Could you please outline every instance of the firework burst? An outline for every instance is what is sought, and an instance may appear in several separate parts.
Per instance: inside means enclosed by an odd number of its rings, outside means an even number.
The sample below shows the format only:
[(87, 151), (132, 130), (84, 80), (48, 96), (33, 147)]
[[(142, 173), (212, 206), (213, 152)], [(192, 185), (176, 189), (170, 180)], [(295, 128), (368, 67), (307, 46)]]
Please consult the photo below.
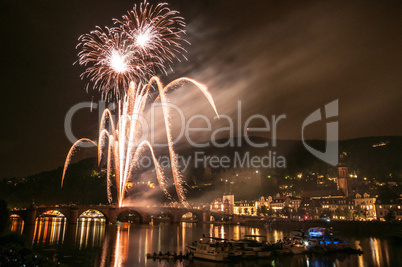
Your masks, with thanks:
[(123, 34), (113, 29), (106, 28), (106, 31), (97, 26), (97, 29), (89, 34), (85, 34), (80, 37), (80, 42), (81, 52), (78, 53), (79, 58), (78, 63), (87, 67), (85, 71), (81, 74), (81, 78), (87, 77), (93, 83), (93, 87), (101, 91), (105, 98), (112, 89), (118, 98), (124, 88), (128, 88), (130, 81), (135, 80), (146, 75), (146, 64), (138, 57), (134, 56), (129, 44)]
[(133, 10), (129, 11), (121, 20), (115, 20), (116, 25), (118, 25), (121, 31), (127, 33), (129, 39), (136, 49), (140, 51), (144, 61), (150, 64), (150, 67), (157, 68), (165, 73), (165, 63), (172, 63), (174, 59), (180, 60), (179, 55), (182, 55), (185, 50), (182, 44), (185, 40), (180, 37), (181, 34), (185, 34), (185, 25), (184, 18), (180, 17), (178, 11), (173, 11), (169, 9), (166, 3), (159, 4), (154, 7), (148, 3), (144, 2), (138, 6), (134, 6)]
[(81, 74), (81, 78), (88, 78), (94, 89), (100, 91), (105, 99), (110, 95), (120, 99), (124, 97), (131, 81), (144, 83), (158, 71), (167, 74), (166, 68), (176, 59), (179, 61), (185, 50), (182, 44), (187, 42), (179, 36), (185, 33), (185, 23), (183, 18), (178, 16), (179, 12), (170, 10), (166, 3), (153, 6), (146, 2), (136, 6), (120, 19), (114, 19), (115, 27), (102, 29), (98, 27), (92, 32), (80, 36), (77, 48), (80, 48), (78, 63), (88, 68)]
[[(81, 78), (88, 78), (94, 89), (99, 90), (104, 99), (116, 97), (118, 101), (118, 120), (115, 125), (110, 111), (106, 109), (102, 116), (98, 144), (87, 138), (80, 139), (72, 146), (67, 156), (63, 170), (62, 185), (65, 177), (66, 171), (76, 148), (83, 142), (89, 142), (98, 147), (98, 165), (107, 156), (107, 191), (109, 202), (112, 202), (112, 187), (116, 186), (118, 206), (122, 206), (127, 188), (127, 184), (132, 178), (132, 174), (144, 152), (148, 150), (152, 156), (159, 184), (165, 194), (171, 198), (167, 189), (168, 182), (161, 167), (156, 158), (151, 143), (147, 140), (141, 141), (141, 126), (140, 117), (150, 97), (150, 92), (156, 89), (161, 102), (167, 138), (173, 178), (178, 200), (187, 207), (184, 185), (185, 183), (179, 169), (171, 131), (169, 109), (166, 104), (168, 100), (166, 95), (168, 91), (186, 82), (195, 85), (206, 97), (216, 113), (216, 108), (212, 98), (205, 86), (189, 78), (180, 78), (164, 86), (158, 77), (153, 77), (157, 71), (167, 74), (166, 67), (182, 57), (186, 59), (183, 54), (185, 50), (182, 44), (187, 43), (181, 36), (185, 31), (185, 23), (183, 18), (179, 16), (179, 12), (170, 10), (165, 2), (155, 6), (145, 2), (137, 5), (119, 20), (114, 18), (115, 27), (103, 29), (97, 26), (95, 31), (80, 36), (77, 48), (82, 48), (78, 55), (78, 63), (87, 69), (81, 74)], [(115, 182), (111, 181), (114, 171)], [(112, 130), (107, 129), (107, 121)]]
[[(74, 143), (69, 152), (66, 159), (63, 170), (62, 183), (63, 184), (66, 172), (76, 148), (79, 147), (80, 143), (87, 142), (91, 143), (98, 147), (98, 165), (107, 154), (107, 191), (109, 203), (112, 201), (112, 172), (114, 169), (118, 205), (122, 207), (127, 188), (127, 184), (132, 178), (132, 174), (134, 169), (139, 167), (139, 161), (144, 152), (149, 150), (152, 156), (153, 162), (155, 167), (157, 179), (162, 190), (170, 200), (171, 197), (167, 189), (168, 182), (163, 170), (157, 160), (151, 143), (147, 140), (141, 140), (140, 136), (142, 127), (140, 119), (143, 113), (152, 90), (157, 89), (158, 95), (161, 102), (163, 115), (167, 137), (169, 153), (172, 169), (172, 174), (178, 199), (185, 207), (189, 207), (186, 199), (184, 187), (185, 183), (178, 167), (177, 155), (174, 150), (174, 146), (170, 122), (171, 120), (168, 105), (167, 93), (174, 88), (183, 84), (188, 83), (192, 84), (202, 92), (207, 99), (214, 111), (218, 115), (214, 102), (206, 87), (194, 80), (185, 77), (177, 79), (165, 86), (162, 83), (158, 77), (152, 77), (148, 83), (144, 86), (131, 82), (127, 93), (122, 101), (119, 101), (119, 119), (116, 125), (114, 122), (110, 110), (106, 109), (102, 116), (99, 131), (99, 140), (98, 144), (88, 138), (83, 138)], [(108, 122), (111, 130), (107, 130)], [(108, 153), (103, 153), (106, 149)]]

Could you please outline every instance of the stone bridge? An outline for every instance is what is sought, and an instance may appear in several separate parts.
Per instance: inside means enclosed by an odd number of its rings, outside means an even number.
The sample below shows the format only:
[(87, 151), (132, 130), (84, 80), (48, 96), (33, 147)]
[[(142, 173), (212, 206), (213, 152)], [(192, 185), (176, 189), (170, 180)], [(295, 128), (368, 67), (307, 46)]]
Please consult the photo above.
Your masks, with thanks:
[[(170, 222), (177, 223), (181, 221), (184, 214), (190, 212), (194, 214), (199, 222), (210, 222), (210, 211), (208, 210), (165, 207), (121, 207), (102, 205), (97, 206), (91, 205), (85, 205), (83, 206), (65, 206), (31, 207), (24, 210), (19, 210), (11, 211), (10, 215), (14, 214), (19, 216), (24, 220), (26, 224), (35, 224), (36, 219), (45, 212), (52, 211), (57, 211), (63, 214), (66, 218), (68, 223), (72, 224), (76, 224), (80, 215), (86, 211), (93, 210), (101, 212), (104, 216), (107, 222), (112, 223), (116, 222), (118, 216), (126, 211), (134, 211), (139, 218), (141, 223), (149, 223), (151, 220), (151, 216), (157, 216), (162, 213), (166, 215), (170, 218)], [(219, 216), (215, 214), (214, 217), (216, 218)]]

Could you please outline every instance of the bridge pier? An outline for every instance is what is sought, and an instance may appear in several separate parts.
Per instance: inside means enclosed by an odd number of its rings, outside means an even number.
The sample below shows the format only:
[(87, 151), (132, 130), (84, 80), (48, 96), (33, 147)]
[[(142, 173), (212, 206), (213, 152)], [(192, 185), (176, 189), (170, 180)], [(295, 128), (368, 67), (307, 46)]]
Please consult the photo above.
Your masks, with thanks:
[(78, 212), (78, 207), (75, 206), (71, 206), (69, 209), (69, 214), (65, 214), (65, 215), (67, 218), (67, 222), (70, 224), (77, 224), (79, 215)]
[(108, 212), (107, 217), (108, 223), (115, 223), (116, 221), (116, 219), (119, 213), (120, 213), (120, 209), (116, 209), (116, 207), (114, 206), (111, 207), (110, 206)]
[(149, 224), (151, 220), (151, 216), (149, 214), (145, 214), (143, 215), (142, 216), (142, 224)]
[(33, 206), (28, 208), (27, 207), (26, 222), (24, 222), (28, 225), (35, 225), (36, 220), (37, 216), (37, 208)]
[(180, 223), (182, 216), (182, 214), (177, 212), (173, 213), (171, 219), (173, 220), (170, 222), (175, 223)]
[(203, 210), (202, 215), (201, 221), (204, 222), (209, 222), (210, 220), (210, 211), (208, 210)]

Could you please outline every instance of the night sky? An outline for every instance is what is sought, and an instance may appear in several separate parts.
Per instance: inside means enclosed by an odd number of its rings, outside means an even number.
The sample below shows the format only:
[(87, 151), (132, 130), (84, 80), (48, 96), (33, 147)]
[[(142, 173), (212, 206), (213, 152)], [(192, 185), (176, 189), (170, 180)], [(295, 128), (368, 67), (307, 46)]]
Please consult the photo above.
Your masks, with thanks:
[[(216, 103), (219, 113), (235, 117), (238, 100), (242, 101), (242, 114), (244, 118), (257, 113), (267, 116), (284, 114), (288, 117), (278, 125), (278, 139), (301, 139), (301, 123), (313, 111), (334, 100), (339, 99), (339, 139), (346, 139), (371, 136), (401, 136), (402, 64), (402, 3), (397, 1), (301, 1), (294, 3), (283, 1), (227, 1), (170, 1), (170, 7), (181, 12), (187, 23), (187, 39), (192, 45), (186, 45), (188, 61), (175, 62), (172, 73), (167, 76), (158, 74), (166, 82), (182, 76), (187, 76), (207, 85)], [(101, 95), (95, 91), (86, 92), (85, 87), (87, 80), (82, 81), (79, 76), (84, 69), (73, 64), (77, 59), (76, 41), (80, 35), (92, 31), (96, 25), (113, 27), (112, 18), (119, 18), (140, 1), (74, 1), (70, 0), (32, 1), (1, 0), (0, 5), (1, 32), (0, 97), (1, 101), (0, 178), (24, 176), (61, 167), (71, 145), (64, 132), (64, 119), (67, 112), (73, 105), (83, 101), (99, 101)], [(172, 94), (172, 101), (182, 106), (184, 111), (214, 115), (198, 91), (187, 89)], [(74, 116), (73, 131), (76, 136), (97, 139), (98, 113), (87, 110), (81, 111)], [(325, 139), (325, 124), (318, 124), (307, 131), (308, 138)], [(221, 126), (218, 121), (213, 127)]]

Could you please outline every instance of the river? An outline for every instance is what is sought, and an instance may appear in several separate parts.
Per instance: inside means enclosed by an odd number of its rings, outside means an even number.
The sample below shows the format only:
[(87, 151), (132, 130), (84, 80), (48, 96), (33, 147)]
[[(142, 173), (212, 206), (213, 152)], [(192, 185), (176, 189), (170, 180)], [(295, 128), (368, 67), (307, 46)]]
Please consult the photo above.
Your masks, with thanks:
[(38, 219), (35, 226), (24, 226), (21, 220), (14, 218), (11, 224), (11, 230), (26, 234), (32, 242), (32, 248), (66, 265), (81, 266), (147, 266), (151, 267), (182, 266), (322, 266), (402, 266), (402, 244), (395, 241), (391, 238), (365, 235), (361, 236), (343, 236), (353, 248), (364, 250), (364, 255), (331, 254), (326, 256), (315, 255), (311, 256), (303, 255), (274, 257), (266, 259), (233, 263), (217, 263), (195, 260), (171, 261), (146, 259), (145, 254), (156, 252), (186, 252), (186, 246), (204, 235), (209, 236), (232, 239), (239, 239), (247, 235), (264, 235), (269, 242), (271, 242), (291, 236), (293, 229), (285, 230), (272, 229), (268, 226), (254, 227), (239, 225), (231, 225), (192, 223), (144, 225), (133, 225), (126, 223), (117, 225), (107, 224), (103, 219), (95, 218), (81, 218), (76, 225), (68, 224), (64, 218), (45, 217)]

